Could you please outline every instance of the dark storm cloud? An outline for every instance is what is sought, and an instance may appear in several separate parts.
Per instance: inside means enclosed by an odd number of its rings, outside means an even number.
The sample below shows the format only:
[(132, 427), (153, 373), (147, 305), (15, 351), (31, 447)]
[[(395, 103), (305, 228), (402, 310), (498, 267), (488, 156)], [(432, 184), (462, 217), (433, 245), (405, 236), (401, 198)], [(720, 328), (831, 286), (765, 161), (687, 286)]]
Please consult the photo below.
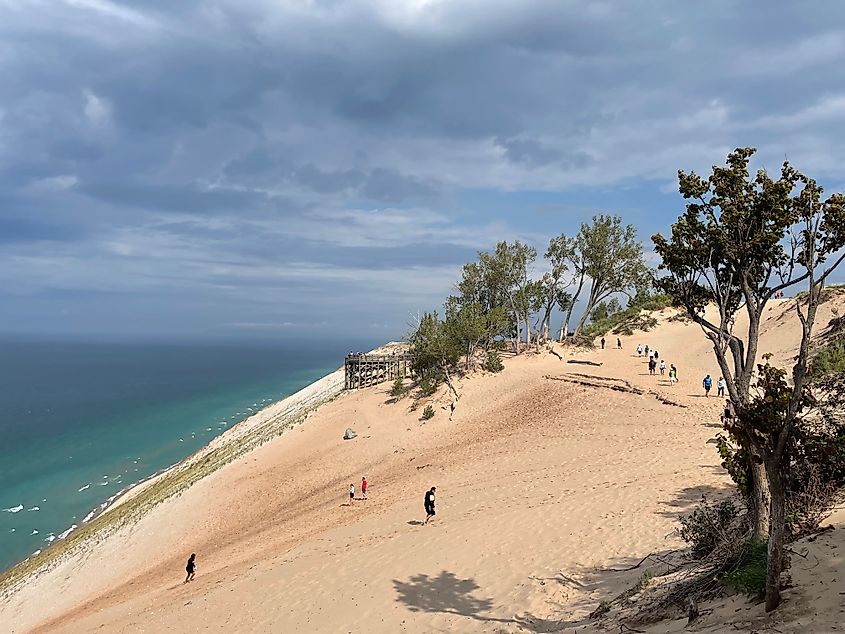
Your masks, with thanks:
[[(738, 144), (761, 146), (760, 163), (775, 167), (785, 157), (817, 177), (845, 183), (845, 90), (837, 82), (845, 52), (845, 4), (833, 1), (814, 3), (811, 11), (799, 3), (774, 2), (760, 7), (723, 0), (705, 3), (578, 2), (567, 0), (356, 1), (232, 0), (139, 3), (98, 0), (94, 2), (4, 3), (0, 10), (0, 283), (6, 293), (62, 292), (43, 305), (84, 311), (85, 297), (97, 292), (136, 308), (140, 296), (163, 315), (173, 305), (175, 329), (187, 319), (217, 323), (293, 321), (292, 314), (274, 314), (270, 297), (283, 290), (291, 306), (321, 305), (327, 314), (347, 297), (378, 305), (383, 295), (395, 297), (397, 313), (440, 303), (461, 263), (499, 239), (521, 237), (542, 243), (546, 224), (521, 212), (536, 205), (524, 192), (585, 190), (651, 185), (656, 200), (679, 167), (705, 169)], [(483, 201), (505, 190), (514, 215), (489, 211)], [(486, 192), (472, 209), (472, 192)], [(205, 309), (191, 313), (191, 297)], [(180, 296), (179, 307), (162, 298)], [(244, 320), (245, 309), (261, 313)], [(6, 319), (0, 329), (17, 327)]]

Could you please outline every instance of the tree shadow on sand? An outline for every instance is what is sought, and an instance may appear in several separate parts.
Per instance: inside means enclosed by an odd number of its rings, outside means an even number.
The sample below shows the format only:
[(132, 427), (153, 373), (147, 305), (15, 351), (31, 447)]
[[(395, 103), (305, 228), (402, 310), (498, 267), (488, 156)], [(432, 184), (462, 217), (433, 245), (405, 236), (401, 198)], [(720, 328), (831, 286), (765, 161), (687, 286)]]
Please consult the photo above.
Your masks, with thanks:
[(510, 622), (510, 620), (484, 616), (482, 613), (491, 611), (493, 604), (492, 599), (471, 596), (480, 587), (472, 578), (462, 579), (451, 572), (443, 571), (439, 575), (431, 577), (425, 574), (414, 575), (406, 582), (394, 579), (393, 583), (398, 595), (398, 600), (414, 612), (444, 613), (458, 615), (486, 621)]
[[(451, 572), (443, 571), (436, 576), (421, 574), (413, 576), (407, 581), (394, 580), (393, 583), (398, 595), (398, 600), (414, 612), (440, 613), (471, 618), (479, 621), (517, 624), (529, 631), (538, 633), (559, 632), (563, 628), (583, 625), (585, 621), (552, 620), (546, 619), (527, 613), (508, 618), (499, 618), (487, 615), (494, 608), (492, 599), (472, 595), (481, 587), (471, 578), (463, 579)], [(561, 582), (560, 578), (548, 581)]]

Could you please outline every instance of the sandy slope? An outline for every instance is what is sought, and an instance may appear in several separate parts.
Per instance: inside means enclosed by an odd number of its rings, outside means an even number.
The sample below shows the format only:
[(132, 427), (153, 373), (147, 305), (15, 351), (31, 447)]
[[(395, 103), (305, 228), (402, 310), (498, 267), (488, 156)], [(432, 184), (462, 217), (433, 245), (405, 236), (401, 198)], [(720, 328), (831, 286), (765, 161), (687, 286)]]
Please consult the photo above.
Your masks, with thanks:
[[(452, 422), (445, 407), (427, 424), (409, 409), (410, 399), (391, 404), (385, 386), (347, 394), (317, 411), (305, 424), (218, 471), (92, 549), (28, 583), (0, 607), (0, 630), (52, 632), (192, 632), (553, 632), (592, 631), (583, 620), (599, 601), (633, 584), (640, 572), (614, 573), (649, 553), (677, 548), (676, 517), (705, 494), (718, 495), (730, 486), (711, 444), (721, 402), (700, 396), (703, 373), (718, 375), (708, 343), (695, 327), (667, 320), (668, 310), (656, 331), (623, 339), (624, 350), (597, 350), (577, 357), (603, 362), (602, 367), (568, 364), (548, 354), (507, 359), (503, 374), (475, 376), (463, 382), (463, 396)], [(798, 332), (794, 317), (779, 303), (769, 311), (762, 349), (784, 362), (795, 348)], [(632, 349), (646, 342), (679, 367), (680, 384), (671, 387), (659, 377), (651, 377)], [(736, 606), (717, 605), (700, 627), (720, 632), (727, 622), (746, 623), (761, 618), (740, 599)], [(648, 390), (643, 396), (548, 378), (580, 374), (619, 379)], [(438, 488), (438, 516), (431, 526), (421, 526), (423, 492), (434, 483)], [(345, 494), (350, 481), (358, 485), (363, 474), (371, 483), (370, 499), (347, 505)], [(801, 587), (788, 593), (784, 615), (798, 619), (789, 610), (816, 600)], [(190, 552), (198, 553), (199, 572), (193, 584), (182, 584), (184, 562)], [(348, 425), (361, 435), (346, 443), (340, 436)], [(652, 631), (677, 631), (678, 623), (663, 623)], [(818, 318), (823, 326), (829, 317), (829, 305)], [(662, 404), (659, 394), (680, 406)]]

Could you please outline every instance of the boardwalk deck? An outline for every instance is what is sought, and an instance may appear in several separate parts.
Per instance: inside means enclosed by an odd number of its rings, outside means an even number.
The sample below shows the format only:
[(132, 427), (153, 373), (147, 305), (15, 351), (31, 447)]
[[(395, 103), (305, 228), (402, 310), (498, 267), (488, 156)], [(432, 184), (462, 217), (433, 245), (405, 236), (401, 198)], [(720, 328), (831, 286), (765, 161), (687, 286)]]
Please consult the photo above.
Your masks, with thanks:
[(346, 357), (344, 365), (345, 375), (345, 389), (349, 390), (372, 386), (383, 382), (392, 381), (399, 377), (405, 378), (411, 376), (411, 358), (408, 353), (385, 355), (350, 354)]

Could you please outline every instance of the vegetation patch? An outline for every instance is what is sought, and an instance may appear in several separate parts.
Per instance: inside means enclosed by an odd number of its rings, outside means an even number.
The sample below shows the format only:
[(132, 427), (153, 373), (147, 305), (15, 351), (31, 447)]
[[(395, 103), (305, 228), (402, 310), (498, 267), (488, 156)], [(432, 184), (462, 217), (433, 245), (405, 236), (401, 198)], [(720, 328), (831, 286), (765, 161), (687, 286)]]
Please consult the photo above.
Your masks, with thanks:
[(719, 578), (722, 584), (735, 591), (761, 601), (765, 595), (768, 548), (766, 541), (751, 539), (743, 543), (740, 549), (738, 558), (732, 570), (724, 573)]
[(421, 420), (428, 420), (434, 417), (435, 413), (434, 408), (430, 404), (425, 407), (421, 416)]
[(714, 552), (725, 540), (730, 528), (736, 521), (740, 514), (741, 510), (732, 499), (728, 498), (717, 502), (709, 502), (703, 497), (701, 502), (691, 513), (680, 518), (681, 527), (677, 530), (679, 535), (690, 547), (690, 553), (693, 558), (700, 559)]
[(489, 372), (496, 373), (501, 372), (504, 368), (501, 357), (496, 351), (491, 351), (487, 356), (484, 365), (484, 369)]

